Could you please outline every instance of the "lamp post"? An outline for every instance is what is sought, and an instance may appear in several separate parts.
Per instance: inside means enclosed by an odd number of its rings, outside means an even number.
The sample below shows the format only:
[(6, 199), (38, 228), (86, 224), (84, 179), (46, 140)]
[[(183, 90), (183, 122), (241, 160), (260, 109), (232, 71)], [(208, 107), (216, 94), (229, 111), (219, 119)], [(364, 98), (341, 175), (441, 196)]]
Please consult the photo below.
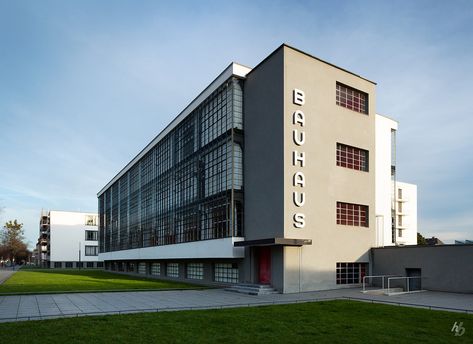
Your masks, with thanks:
[(79, 269), (81, 269), (81, 243), (79, 240)]

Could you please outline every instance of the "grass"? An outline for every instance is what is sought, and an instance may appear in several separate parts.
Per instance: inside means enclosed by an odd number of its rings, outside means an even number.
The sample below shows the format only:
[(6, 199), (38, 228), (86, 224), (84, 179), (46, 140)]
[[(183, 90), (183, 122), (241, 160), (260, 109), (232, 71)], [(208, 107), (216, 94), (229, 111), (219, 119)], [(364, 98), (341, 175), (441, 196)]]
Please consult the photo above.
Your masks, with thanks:
[[(1, 342), (10, 343), (79, 343), (83, 342), (118, 343), (271, 343), (402, 343), (408, 342), (423, 343), (473, 343), (473, 316), (465, 314), (350, 301), (328, 301), (324, 302), (244, 308), (133, 314), (70, 318), (0, 324)], [(463, 336), (455, 336), (451, 331), (454, 322), (462, 322), (466, 330)]]
[(121, 274), (116, 274), (99, 270), (37, 270), (39, 269), (25, 270), (22, 269), (13, 275), (0, 286), (0, 294), (11, 293), (40, 293), (84, 291), (107, 291), (126, 290), (159, 289), (196, 288), (196, 286), (188, 284), (176, 282), (145, 278)]

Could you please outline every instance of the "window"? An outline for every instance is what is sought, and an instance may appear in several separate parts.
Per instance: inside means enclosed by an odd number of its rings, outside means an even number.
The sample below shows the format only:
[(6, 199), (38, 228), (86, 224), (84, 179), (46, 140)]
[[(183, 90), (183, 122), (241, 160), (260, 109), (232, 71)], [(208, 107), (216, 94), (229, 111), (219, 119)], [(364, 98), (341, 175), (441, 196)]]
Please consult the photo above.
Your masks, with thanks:
[(62, 268), (62, 262), (54, 262), (54, 268)]
[(368, 114), (368, 94), (337, 82), (336, 87), (336, 104), (351, 110), (365, 114)]
[(398, 189), (398, 199), (402, 199), (402, 189)]
[(403, 212), (402, 207), (402, 202), (398, 202), (398, 212), (401, 213)]
[(339, 166), (362, 171), (368, 171), (368, 151), (366, 150), (350, 146), (339, 143), (337, 143), (337, 147), (336, 160), (337, 166)]
[(83, 262), (76, 262), (76, 268), (82, 268), (83, 266)]
[(151, 275), (158, 275), (159, 277), (160, 273), (160, 268), (161, 264), (159, 263), (152, 263), (151, 268)]
[(97, 216), (91, 215), (86, 215), (85, 218), (85, 225), (90, 226), (97, 226)]
[(336, 262), (336, 284), (357, 284), (362, 283), (363, 276), (365, 276), (368, 269), (368, 263), (356, 263)]
[(98, 254), (98, 246), (87, 246), (86, 244), (85, 249), (85, 256), (97, 256)]
[[(203, 101), (199, 106), (153, 146), (104, 192), (99, 197), (98, 207), (99, 217), (96, 221), (99, 227), (98, 240), (100, 252), (110, 252), (114, 251), (244, 235), (243, 192), (243, 151), (241, 143), (243, 138), (243, 82), (236, 78), (231, 78)], [(166, 265), (163, 265), (162, 275), (166, 275)]]
[(92, 262), (87, 262), (86, 265), (87, 268), (93, 268), (94, 267), (94, 263)]
[(85, 240), (90, 241), (95, 241), (99, 240), (97, 238), (98, 231), (94, 231), (86, 230), (85, 233)]
[(369, 210), (368, 206), (364, 205), (354, 204), (349, 203), (337, 202), (337, 224), (343, 225), (369, 227), (368, 218)]
[(68, 268), (73, 268), (73, 263), (71, 262), (65, 262), (65, 267)]
[(97, 262), (97, 268), (103, 268), (104, 265), (103, 262)]
[(138, 264), (138, 273), (141, 274), (146, 274), (146, 263), (142, 262)]
[(218, 263), (216, 264), (215, 265), (215, 274), (214, 278), (216, 282), (233, 283), (238, 283), (239, 278), (239, 274), (238, 265), (235, 263)]
[(179, 264), (177, 263), (168, 263), (167, 266), (166, 271), (166, 275), (169, 277), (179, 277)]
[(403, 226), (402, 215), (398, 215), (398, 226), (401, 227)]
[(186, 274), (188, 279), (199, 279), (199, 280), (203, 279), (203, 263), (189, 263), (191, 264), (187, 264), (187, 269)]

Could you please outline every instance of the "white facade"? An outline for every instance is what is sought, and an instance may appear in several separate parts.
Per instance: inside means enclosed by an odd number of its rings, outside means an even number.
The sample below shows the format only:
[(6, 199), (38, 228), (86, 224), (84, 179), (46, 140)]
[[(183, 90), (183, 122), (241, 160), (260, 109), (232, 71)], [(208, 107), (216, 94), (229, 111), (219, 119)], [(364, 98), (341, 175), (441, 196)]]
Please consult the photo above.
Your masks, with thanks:
[[(57, 263), (61, 263), (61, 267), (76, 267), (78, 262), (83, 262), (85, 268), (87, 262), (98, 262), (98, 222), (96, 213), (69, 212), (63, 211), (49, 211), (50, 229), (49, 239), (50, 251), (50, 267), (59, 267)], [(73, 263), (72, 266), (66, 266), (66, 263)], [(97, 239), (95, 240), (87, 240), (89, 239)]]
[[(417, 245), (417, 189), (416, 185), (400, 182), (396, 180), (396, 133), (398, 129), (398, 123), (390, 118), (377, 114), (375, 120), (376, 130), (375, 134), (376, 138), (376, 155), (375, 159), (376, 183), (376, 229), (377, 233), (376, 242), (377, 247), (397, 245)], [(398, 201), (397, 197), (399, 187), (403, 190), (404, 199)], [(393, 235), (393, 219), (394, 221), (395, 235)], [(398, 214), (398, 208), (401, 208), (402, 212)]]
[(196, 259), (219, 258), (223, 259), (234, 258), (244, 258), (244, 247), (234, 247), (234, 242), (244, 240), (244, 238), (236, 237), (218, 239), (184, 243), (154, 247), (150, 247), (128, 250), (124, 250), (100, 253), (100, 260), (129, 260), (152, 259)]
[(401, 182), (396, 182), (396, 225), (398, 234), (397, 243), (400, 245), (417, 245), (417, 185)]

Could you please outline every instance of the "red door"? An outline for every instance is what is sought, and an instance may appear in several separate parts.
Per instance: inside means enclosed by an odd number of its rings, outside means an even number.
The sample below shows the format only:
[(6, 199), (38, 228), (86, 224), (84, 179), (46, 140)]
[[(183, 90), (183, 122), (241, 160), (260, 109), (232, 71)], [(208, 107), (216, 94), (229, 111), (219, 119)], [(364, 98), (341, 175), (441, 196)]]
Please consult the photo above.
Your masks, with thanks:
[(270, 284), (271, 280), (271, 248), (267, 246), (262, 246), (264, 247), (259, 247), (258, 253), (259, 263), (259, 283), (264, 284)]

